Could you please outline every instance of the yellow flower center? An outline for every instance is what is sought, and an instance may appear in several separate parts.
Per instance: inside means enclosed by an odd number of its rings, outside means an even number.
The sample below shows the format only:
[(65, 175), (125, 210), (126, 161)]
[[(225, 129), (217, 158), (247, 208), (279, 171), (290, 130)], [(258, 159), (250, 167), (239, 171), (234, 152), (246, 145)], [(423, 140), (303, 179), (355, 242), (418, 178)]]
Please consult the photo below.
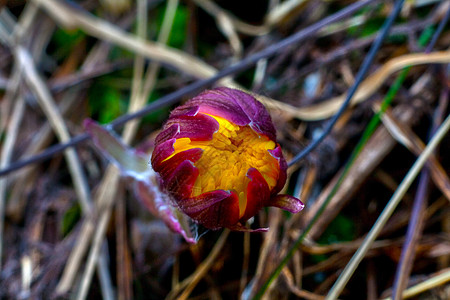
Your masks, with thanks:
[(220, 126), (218, 131), (214, 133), (212, 140), (208, 141), (193, 141), (188, 138), (178, 138), (174, 144), (174, 153), (166, 159), (166, 160), (178, 153), (193, 148), (202, 148), (204, 151), (200, 159), (194, 165), (199, 169), (199, 175), (194, 185), (191, 196), (194, 197), (206, 192), (220, 189), (225, 190), (234, 190), (239, 197), (240, 218), (244, 214), (247, 203), (247, 186), (250, 180), (246, 175), (249, 168), (255, 168), (263, 175), (271, 191), (277, 183), (279, 172), (278, 161), (266, 150), (273, 150), (276, 146), (275, 142), (263, 135), (260, 135), (248, 126), (239, 126), (232, 123), (221, 117), (210, 115), (218, 122)]

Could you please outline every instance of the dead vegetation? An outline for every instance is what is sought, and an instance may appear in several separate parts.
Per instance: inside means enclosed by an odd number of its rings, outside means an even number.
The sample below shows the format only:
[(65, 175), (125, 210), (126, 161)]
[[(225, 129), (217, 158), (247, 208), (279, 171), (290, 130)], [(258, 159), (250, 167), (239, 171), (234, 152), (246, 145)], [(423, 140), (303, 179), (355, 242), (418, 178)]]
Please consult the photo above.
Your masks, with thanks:
[[(357, 81), (359, 71), (370, 48), (398, 1), (322, 1), (288, 0), (249, 1), (245, 8), (241, 1), (188, 0), (146, 1), (111, 0), (72, 2), (49, 0), (4, 2), (0, 15), (0, 84), (2, 91), (0, 118), (0, 298), (5, 299), (51, 299), (55, 298), (96, 299), (325, 299), (377, 299), (409, 297), (420, 299), (448, 299), (450, 295), (450, 219), (449, 92), (450, 34), (447, 23), (450, 1), (405, 1), (398, 17), (377, 52), (362, 83)], [(108, 124), (122, 116), (147, 109), (145, 118), (125, 121), (115, 128), (126, 144), (151, 150), (153, 139), (173, 106), (193, 95), (195, 83), (218, 75), (216, 84), (250, 90), (269, 108), (288, 161), (320, 135), (345, 102), (348, 91), (356, 82), (358, 86), (351, 102), (321, 144), (298, 163), (291, 163), (286, 192), (300, 197), (307, 207), (296, 216), (273, 209), (264, 210), (252, 221), (271, 230), (267, 233), (246, 233), (197, 229), (200, 237), (196, 245), (187, 244), (144, 209), (128, 189), (116, 168), (108, 164), (83, 137), (82, 121), (88, 117)], [(56, 149), (45, 159), (32, 160), (47, 149)], [(51, 146), (68, 143), (76, 145), (61, 151)], [(294, 36), (298, 42), (286, 43)]]

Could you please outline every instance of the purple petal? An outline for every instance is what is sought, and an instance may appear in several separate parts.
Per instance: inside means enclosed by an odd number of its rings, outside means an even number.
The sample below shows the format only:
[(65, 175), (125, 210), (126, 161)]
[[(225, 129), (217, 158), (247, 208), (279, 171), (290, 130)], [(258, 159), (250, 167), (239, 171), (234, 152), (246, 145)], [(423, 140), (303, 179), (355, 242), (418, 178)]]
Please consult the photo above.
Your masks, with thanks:
[(196, 116), (188, 116), (184, 115), (174, 116), (172, 114), (170, 118), (164, 126), (165, 129), (157, 136), (156, 140), (156, 144), (162, 143), (173, 138), (189, 138), (192, 140), (196, 140), (207, 141), (212, 140), (214, 133), (219, 129), (219, 125), (217, 121), (213, 118), (206, 115), (200, 114)]
[[(201, 113), (206, 113), (222, 117), (236, 124), (236, 125), (243, 126), (248, 125), (252, 121), (247, 114), (241, 107), (237, 102), (241, 99), (237, 99), (228, 93), (225, 92), (227, 90), (215, 89), (205, 91), (196, 97), (190, 100), (187, 104), (198, 106)], [(251, 103), (255, 100), (250, 99)]]
[(283, 194), (280, 194), (270, 200), (269, 205), (272, 206), (277, 207), (290, 212), (293, 213), (297, 213), (303, 209), (304, 205), (301, 200), (292, 196)]
[(173, 124), (170, 126), (166, 126), (167, 124), (163, 127), (165, 128), (159, 133), (155, 139), (155, 145), (158, 145), (162, 143), (166, 142), (171, 139), (174, 139), (176, 135), (176, 134), (180, 132), (180, 128), (179, 124)]
[(184, 105), (182, 105), (177, 107), (171, 112), (170, 117), (170, 118), (174, 117), (183, 116), (195, 116), (198, 114), (199, 108), (198, 106), (192, 105), (185, 105), (192, 100), (190, 100)]
[(219, 128), (219, 123), (213, 118), (207, 115), (200, 114), (195, 116), (181, 116), (169, 119), (166, 125), (174, 124), (178, 124), (180, 127), (179, 133), (176, 136), (176, 138), (182, 138), (187, 137), (193, 140), (198, 140), (207, 141), (212, 140), (214, 134)]
[(213, 90), (207, 90), (190, 100), (184, 105), (179, 107), (172, 112), (171, 117), (179, 116), (183, 114), (206, 113), (224, 118), (233, 123), (240, 126), (250, 125), (256, 132), (268, 136), (271, 140), (275, 140), (276, 136), (274, 127), (269, 114), (264, 106), (251, 95), (241, 91), (224, 87), (220, 87)]

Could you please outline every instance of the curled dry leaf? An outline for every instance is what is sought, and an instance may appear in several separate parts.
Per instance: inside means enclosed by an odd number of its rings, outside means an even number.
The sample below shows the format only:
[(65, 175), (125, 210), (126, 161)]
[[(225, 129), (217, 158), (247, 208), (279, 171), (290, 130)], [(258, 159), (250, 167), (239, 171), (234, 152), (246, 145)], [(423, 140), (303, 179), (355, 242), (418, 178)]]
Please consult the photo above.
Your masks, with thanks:
[(168, 227), (175, 232), (181, 234), (187, 242), (192, 243), (197, 242), (189, 228), (187, 217), (179, 212), (171, 205), (169, 196), (160, 189), (158, 183), (157, 175), (148, 163), (149, 154), (130, 148), (122, 142), (110, 128), (106, 128), (98, 124), (94, 120), (87, 119), (84, 123), (85, 128), (92, 138), (95, 145), (99, 150), (108, 160), (119, 168), (124, 177), (128, 177), (132, 179), (133, 191), (137, 197), (150, 212), (163, 220)]

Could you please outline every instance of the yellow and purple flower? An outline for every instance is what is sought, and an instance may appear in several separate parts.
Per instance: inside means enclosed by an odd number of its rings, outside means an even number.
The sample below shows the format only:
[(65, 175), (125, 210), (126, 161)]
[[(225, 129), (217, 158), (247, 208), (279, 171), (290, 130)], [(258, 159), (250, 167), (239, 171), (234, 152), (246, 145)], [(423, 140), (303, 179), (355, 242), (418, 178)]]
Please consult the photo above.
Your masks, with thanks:
[(160, 176), (161, 184), (171, 195), (177, 207), (190, 217), (207, 228), (216, 229), (224, 227), (236, 230), (244, 230), (243, 224), (263, 207), (274, 206), (295, 213), (303, 209), (303, 203), (297, 198), (287, 195), (277, 195), (286, 183), (287, 167), (280, 145), (276, 143), (276, 133), (269, 114), (263, 105), (252, 96), (242, 91), (223, 87), (205, 91), (174, 110), (169, 119), (156, 139), (151, 161), (153, 168)]

